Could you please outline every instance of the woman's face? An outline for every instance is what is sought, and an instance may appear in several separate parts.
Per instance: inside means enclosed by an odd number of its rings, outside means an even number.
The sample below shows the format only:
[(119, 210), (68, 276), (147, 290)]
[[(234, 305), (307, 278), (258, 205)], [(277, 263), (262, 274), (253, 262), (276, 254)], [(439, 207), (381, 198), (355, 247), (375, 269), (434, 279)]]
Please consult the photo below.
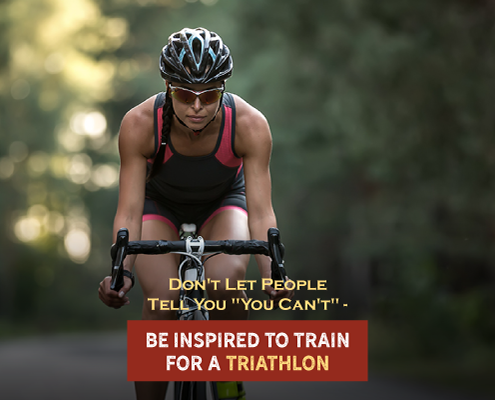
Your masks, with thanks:
[(167, 83), (167, 87), (171, 98), (172, 98), (174, 110), (178, 118), (184, 122), (191, 130), (201, 130), (211, 121), (216, 114), (219, 107), (219, 102), (221, 98), (221, 91), (217, 90), (223, 88), (222, 82), (216, 82), (209, 84), (194, 84), (172, 83)]

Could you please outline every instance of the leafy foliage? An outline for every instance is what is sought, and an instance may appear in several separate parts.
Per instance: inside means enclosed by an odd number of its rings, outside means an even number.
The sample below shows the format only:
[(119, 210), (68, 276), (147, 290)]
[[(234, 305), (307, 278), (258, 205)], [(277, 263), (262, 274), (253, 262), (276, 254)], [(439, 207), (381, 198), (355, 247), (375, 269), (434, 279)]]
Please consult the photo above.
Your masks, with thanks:
[[(156, 66), (158, 54), (170, 33), (186, 26), (204, 26), (219, 33), (234, 53), (235, 71), (227, 86), (261, 110), (270, 122), (274, 138), (272, 165), (274, 203), (287, 251), (287, 267), (293, 279), (328, 279), (328, 297), (338, 297), (350, 307), (336, 307), (325, 313), (295, 312), (283, 318), (368, 318), (392, 331), (404, 333), (404, 341), (392, 347), (396, 357), (460, 357), (456, 350), (463, 346), (465, 360), (481, 347), (493, 345), (495, 327), (494, 192), (495, 138), (491, 96), (494, 91), (493, 8), (491, 2), (462, 0), (418, 2), (401, 0), (347, 1), (256, 0), (184, 1), (177, 0), (97, 1), (24, 0), (0, 3), (0, 152), (2, 251), (0, 290), (0, 323), (37, 330), (118, 326), (123, 317), (137, 318), (140, 298), (134, 293), (133, 308), (119, 314), (102, 308), (96, 297), (96, 285), (107, 270), (108, 247), (117, 194), (113, 172), (118, 162), (115, 139), (121, 119), (127, 110), (163, 88)], [(91, 252), (78, 259), (68, 252), (68, 234), (74, 230), (90, 238)], [(315, 293), (299, 292), (299, 299), (313, 298)], [(383, 351), (375, 357), (385, 359), (391, 352)], [(104, 115), (105, 129), (97, 126)]]

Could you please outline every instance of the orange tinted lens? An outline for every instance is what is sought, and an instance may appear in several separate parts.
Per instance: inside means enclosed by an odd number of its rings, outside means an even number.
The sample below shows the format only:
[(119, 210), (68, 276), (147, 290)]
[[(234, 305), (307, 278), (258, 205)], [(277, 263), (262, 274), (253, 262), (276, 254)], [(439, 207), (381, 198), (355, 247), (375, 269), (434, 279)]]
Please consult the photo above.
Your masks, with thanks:
[(213, 90), (201, 94), (199, 97), (201, 102), (208, 105), (216, 102), (220, 99), (221, 95), (222, 94), (220, 90)]
[(193, 93), (182, 89), (176, 89), (172, 91), (172, 95), (178, 100), (180, 101), (188, 104), (194, 102), (197, 96)]

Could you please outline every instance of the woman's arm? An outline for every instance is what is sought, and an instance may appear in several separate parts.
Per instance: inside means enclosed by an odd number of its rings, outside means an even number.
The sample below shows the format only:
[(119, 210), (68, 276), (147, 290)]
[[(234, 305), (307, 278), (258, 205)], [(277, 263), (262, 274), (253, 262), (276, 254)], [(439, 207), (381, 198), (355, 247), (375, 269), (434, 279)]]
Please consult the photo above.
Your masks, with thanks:
[[(129, 240), (141, 240), (142, 217), (144, 202), (147, 159), (153, 152), (154, 141), (153, 136), (153, 103), (150, 99), (127, 113), (122, 122), (119, 134), (120, 174), (119, 185), (119, 199), (113, 229), (113, 237), (115, 242), (117, 232), (121, 228), (127, 228), (129, 232)], [(128, 299), (125, 295), (131, 288), (132, 283), (130, 278), (124, 277), (124, 286), (118, 294), (109, 288), (110, 280), (108, 276), (101, 282), (99, 291), (101, 300), (110, 307), (118, 308), (128, 303)], [(136, 256), (134, 255), (126, 258), (123, 267), (131, 272), (133, 267)]]
[[(235, 145), (236, 153), (243, 158), (246, 187), (246, 196), (248, 211), (248, 222), (251, 238), (259, 240), (267, 240), (267, 232), (270, 227), (276, 227), (277, 223), (272, 204), (271, 192), (270, 161), (272, 146), (272, 137), (268, 123), (263, 114), (236, 96), (236, 136)], [(257, 263), (262, 278), (271, 279), (271, 263), (269, 258), (264, 256), (256, 256)], [(275, 301), (283, 297), (293, 297), (293, 291), (284, 291), (275, 292), (271, 286), (265, 291)]]

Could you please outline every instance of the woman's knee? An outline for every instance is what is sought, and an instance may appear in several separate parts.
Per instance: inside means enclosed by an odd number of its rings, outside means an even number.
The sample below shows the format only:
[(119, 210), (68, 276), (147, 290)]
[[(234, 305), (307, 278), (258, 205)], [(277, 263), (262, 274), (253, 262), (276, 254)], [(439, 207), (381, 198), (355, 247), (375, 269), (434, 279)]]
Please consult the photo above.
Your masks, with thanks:
[(228, 260), (228, 262), (221, 262), (206, 268), (206, 275), (209, 283), (207, 287), (209, 298), (213, 300), (223, 300), (242, 296), (243, 291), (242, 286), (238, 286), (238, 281), (244, 280), (245, 278), (249, 258), (245, 256), (224, 256), (223, 261)]

